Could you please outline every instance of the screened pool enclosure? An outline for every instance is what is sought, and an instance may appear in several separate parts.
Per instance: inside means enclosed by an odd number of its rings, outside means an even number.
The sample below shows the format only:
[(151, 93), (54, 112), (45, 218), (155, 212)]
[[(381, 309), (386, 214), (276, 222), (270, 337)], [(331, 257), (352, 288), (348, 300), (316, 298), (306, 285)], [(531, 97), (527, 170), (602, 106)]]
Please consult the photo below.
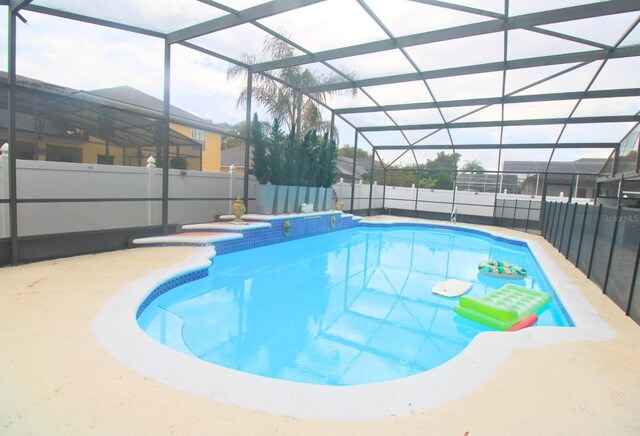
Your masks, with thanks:
[[(640, 201), (639, 148), (640, 95), (640, 1), (538, 0), (241, 0), (140, 0), (134, 1), (0, 0), (0, 16), (8, 25), (0, 43), (6, 48), (0, 71), (0, 145), (6, 142), (1, 159), (0, 265), (125, 247), (132, 237), (170, 232), (182, 224), (205, 221), (229, 212), (231, 200), (241, 196), (250, 211), (255, 210), (249, 125), (254, 111), (266, 122), (278, 115), (286, 131), (320, 125), (347, 151), (341, 164), (341, 178), (333, 186), (335, 197), (344, 199), (344, 209), (361, 215), (381, 213), (502, 226), (549, 236), (553, 225), (570, 225), (573, 215), (601, 205), (613, 209), (613, 224), (625, 217), (625, 234), (640, 234), (636, 219)], [(632, 287), (637, 273), (638, 240), (631, 238), (636, 262), (629, 267)], [(285, 97), (285, 109), (268, 104), (269, 92)], [(225, 154), (234, 149), (242, 161), (225, 162)], [(553, 241), (575, 257), (567, 241)]]

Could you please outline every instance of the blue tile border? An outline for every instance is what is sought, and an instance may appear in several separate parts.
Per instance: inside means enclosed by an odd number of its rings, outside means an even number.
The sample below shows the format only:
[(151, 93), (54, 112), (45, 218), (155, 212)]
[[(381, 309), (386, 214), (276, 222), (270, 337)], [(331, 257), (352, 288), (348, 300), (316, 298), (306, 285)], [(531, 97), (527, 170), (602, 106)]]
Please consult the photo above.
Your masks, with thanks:
[(155, 288), (144, 300), (140, 305), (136, 313), (136, 318), (137, 320), (147, 307), (157, 298), (170, 290), (183, 284), (191, 282), (201, 278), (207, 277), (209, 272), (208, 268), (186, 273), (168, 280), (161, 285)]
[[(411, 227), (423, 227), (434, 228), (453, 231), (473, 234), (482, 236), (501, 242), (514, 245), (528, 248), (529, 247), (526, 241), (507, 238), (497, 235), (495, 235), (487, 231), (463, 227), (442, 225), (433, 223), (424, 223), (402, 222), (393, 222), (392, 226)], [(364, 222), (360, 226), (367, 227), (382, 227), (389, 226), (389, 223)]]
[[(271, 228), (249, 229), (243, 232), (244, 237), (240, 239), (219, 242), (214, 244), (217, 255), (222, 255), (244, 250), (285, 242), (331, 232), (343, 230), (359, 226), (360, 222), (354, 219), (350, 216), (344, 216), (337, 214), (333, 214), (313, 215), (308, 217), (302, 216), (291, 217), (286, 219), (271, 221)], [(288, 236), (284, 236), (284, 223), (288, 221), (292, 224)], [(331, 217), (337, 217), (334, 227), (331, 224)]]
[[(343, 230), (359, 226), (360, 222), (352, 219), (352, 216), (342, 216), (338, 214), (291, 217), (285, 220), (279, 220), (272, 222), (270, 227), (244, 229), (242, 238), (217, 242), (213, 242), (217, 256), (268, 245), (276, 244), (326, 233)], [(154, 289), (141, 303), (136, 314), (137, 319), (144, 311), (157, 297), (178, 286), (208, 276), (209, 270), (203, 269), (184, 274), (169, 280)], [(196, 245), (183, 243), (159, 243), (148, 245), (165, 246), (173, 246)], [(283, 229), (285, 221), (291, 222), (290, 234), (285, 237)], [(337, 216), (334, 228), (331, 225), (331, 216)]]

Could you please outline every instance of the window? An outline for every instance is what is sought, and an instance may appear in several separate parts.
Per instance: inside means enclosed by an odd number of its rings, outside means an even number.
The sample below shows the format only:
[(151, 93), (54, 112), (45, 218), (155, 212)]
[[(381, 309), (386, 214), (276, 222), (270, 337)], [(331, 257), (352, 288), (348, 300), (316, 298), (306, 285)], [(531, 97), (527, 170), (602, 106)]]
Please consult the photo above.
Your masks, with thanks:
[[(192, 139), (200, 143), (200, 147), (203, 151), (205, 149), (205, 145), (206, 131), (192, 128)], [(191, 148), (198, 149), (196, 148), (198, 147), (194, 146)]]
[(48, 161), (82, 163), (82, 149), (79, 147), (74, 147), (64, 146), (52, 144), (46, 144), (46, 160)]
[(97, 164), (106, 165), (113, 165), (115, 164), (115, 160), (114, 156), (110, 155), (109, 156), (100, 154), (98, 154), (97, 157)]

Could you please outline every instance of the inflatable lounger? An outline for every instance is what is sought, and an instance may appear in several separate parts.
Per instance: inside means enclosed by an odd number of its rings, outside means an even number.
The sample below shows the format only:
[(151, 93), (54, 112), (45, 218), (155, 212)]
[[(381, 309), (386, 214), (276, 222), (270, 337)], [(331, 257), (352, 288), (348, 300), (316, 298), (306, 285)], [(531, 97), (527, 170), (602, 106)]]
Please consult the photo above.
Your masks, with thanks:
[(454, 309), (456, 313), (464, 317), (499, 330), (506, 330), (518, 323), (530, 315), (535, 314), (550, 302), (551, 296), (541, 291), (528, 289), (514, 284), (507, 284), (498, 290), (480, 297), (470, 296), (464, 296), (460, 297), (459, 303)]
[(489, 260), (487, 261), (483, 261), (479, 263), (478, 268), (479, 272), (490, 276), (516, 280), (527, 278), (527, 271), (523, 268), (517, 265), (498, 260)]

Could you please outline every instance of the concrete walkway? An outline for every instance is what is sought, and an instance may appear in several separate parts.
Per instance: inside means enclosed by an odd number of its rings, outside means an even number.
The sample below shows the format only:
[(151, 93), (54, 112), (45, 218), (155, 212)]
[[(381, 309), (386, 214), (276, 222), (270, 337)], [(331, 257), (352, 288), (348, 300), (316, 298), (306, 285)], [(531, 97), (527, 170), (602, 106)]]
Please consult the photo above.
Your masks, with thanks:
[(157, 269), (175, 264), (194, 253), (195, 248), (181, 247), (142, 248), (70, 258), (0, 269), (0, 434), (7, 435), (145, 435), (150, 434), (223, 435), (289, 434), (334, 435), (375, 434), (468, 435), (640, 435), (640, 328), (552, 247), (539, 237), (500, 229), (503, 234), (539, 241), (553, 260), (565, 266), (572, 280), (602, 317), (618, 334), (614, 340), (603, 342), (562, 343), (541, 348), (516, 351), (491, 379), (466, 396), (443, 406), (411, 415), (378, 421), (340, 422), (306, 420), (267, 414), (202, 399), (146, 378), (115, 361), (94, 340), (91, 330), (93, 318), (104, 303), (126, 284)]

